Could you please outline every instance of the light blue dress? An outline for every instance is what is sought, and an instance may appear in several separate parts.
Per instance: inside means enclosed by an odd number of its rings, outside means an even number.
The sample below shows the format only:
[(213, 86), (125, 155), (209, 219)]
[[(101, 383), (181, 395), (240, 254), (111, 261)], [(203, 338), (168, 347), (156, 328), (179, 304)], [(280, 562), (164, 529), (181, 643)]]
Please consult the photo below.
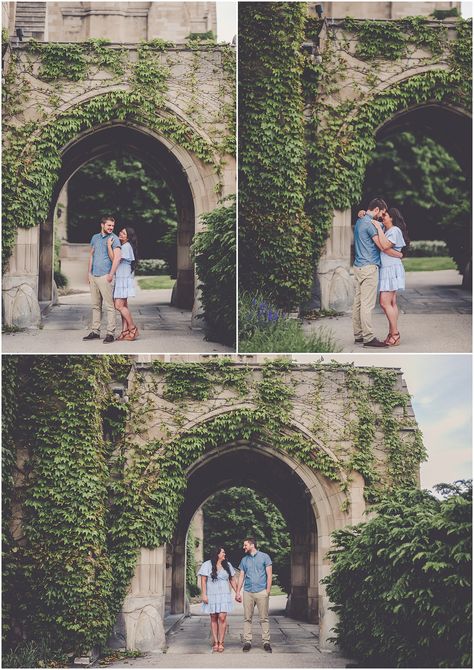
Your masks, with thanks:
[[(208, 597), (208, 603), (202, 603), (202, 612), (206, 614), (212, 614), (222, 612), (231, 612), (233, 608), (233, 601), (230, 583), (229, 576), (226, 570), (222, 567), (217, 573), (217, 579), (214, 581), (211, 576), (212, 568), (212, 562), (209, 560), (203, 563), (198, 573), (198, 576), (207, 576), (207, 584), (206, 593)], [(235, 570), (229, 562), (228, 564), (231, 576), (235, 576)]]
[[(405, 289), (405, 270), (401, 259), (393, 257), (385, 253), (380, 253), (381, 264), (379, 274), (379, 291), (395, 291)], [(397, 226), (393, 226), (385, 231), (385, 235), (389, 241), (393, 243), (393, 249), (400, 251), (406, 245), (401, 231)]]
[(132, 247), (129, 242), (127, 242), (121, 246), (121, 259), (115, 275), (115, 279), (114, 298), (126, 298), (135, 296), (134, 275), (131, 268), (131, 263), (135, 260)]

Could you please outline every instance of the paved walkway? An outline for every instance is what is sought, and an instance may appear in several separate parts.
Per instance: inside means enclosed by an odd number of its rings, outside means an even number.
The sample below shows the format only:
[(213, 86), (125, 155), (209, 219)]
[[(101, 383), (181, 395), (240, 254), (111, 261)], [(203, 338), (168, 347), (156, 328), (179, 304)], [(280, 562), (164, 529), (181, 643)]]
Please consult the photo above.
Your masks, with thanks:
[[(399, 294), (398, 302), (400, 309), (399, 327), (401, 334), (401, 346), (389, 349), (368, 349), (353, 343), (351, 314), (305, 322), (304, 329), (308, 333), (323, 327), (332, 332), (341, 351), (362, 353), (366, 352), (427, 353), (445, 353), (470, 352), (472, 348), (472, 294), (461, 288), (462, 277), (454, 270), (429, 272), (415, 272), (407, 273), (407, 289)], [(385, 339), (388, 330), (386, 317), (378, 304), (373, 313), (373, 323), (376, 336), (380, 339)]]
[(242, 649), (243, 617), (243, 607), (236, 603), (236, 607), (228, 619), (229, 625), (223, 653), (213, 653), (210, 644), (209, 615), (200, 615), (200, 605), (191, 606), (191, 616), (184, 619), (172, 631), (168, 636), (168, 647), (165, 654), (148, 654), (137, 659), (128, 659), (114, 663), (108, 667), (153, 668), (344, 668), (349, 661), (338, 654), (322, 653), (319, 649), (318, 626), (290, 619), (283, 614), (287, 596), (272, 596), (270, 600), (270, 622), (273, 653), (269, 654), (263, 650), (262, 645), (257, 610), (255, 610), (253, 633), (253, 646), (250, 652), (243, 654)]
[[(3, 353), (163, 353), (195, 353), (232, 352), (230, 348), (215, 342), (207, 342), (201, 329), (191, 328), (191, 311), (170, 307), (171, 290), (144, 290), (137, 288), (137, 297), (130, 300), (130, 307), (140, 332), (140, 337), (134, 342), (116, 342), (105, 346), (101, 340), (83, 341), (82, 337), (88, 333), (91, 314), (90, 296), (86, 286), (83, 292), (59, 297), (59, 304), (51, 308), (43, 318), (42, 328), (16, 333), (5, 333), (2, 337)], [(121, 330), (121, 320), (117, 311), (117, 335)], [(102, 320), (103, 336), (105, 333), (105, 319)]]

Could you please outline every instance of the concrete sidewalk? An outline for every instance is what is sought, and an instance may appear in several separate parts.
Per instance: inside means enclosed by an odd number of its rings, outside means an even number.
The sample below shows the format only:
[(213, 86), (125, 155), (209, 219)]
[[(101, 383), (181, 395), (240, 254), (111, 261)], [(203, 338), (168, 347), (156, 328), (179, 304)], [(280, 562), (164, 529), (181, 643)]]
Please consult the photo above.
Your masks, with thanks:
[[(42, 328), (15, 333), (4, 333), (2, 337), (3, 353), (42, 353), (46, 354), (75, 353), (125, 353), (129, 354), (144, 353), (199, 353), (232, 352), (232, 349), (216, 342), (206, 342), (204, 330), (191, 327), (191, 311), (170, 307), (171, 290), (144, 290), (137, 288), (137, 296), (130, 299), (130, 309), (141, 334), (135, 342), (117, 341), (105, 346), (102, 340), (82, 341), (83, 337), (88, 334), (91, 315), (90, 294), (84, 285), (83, 292), (59, 297), (59, 305), (52, 307), (43, 317)], [(116, 324), (116, 336), (121, 332), (121, 319), (117, 311)], [(102, 322), (102, 338), (105, 334), (105, 318)]]
[(247, 653), (242, 653), (243, 609), (241, 604), (235, 604), (235, 608), (228, 618), (228, 629), (225, 641), (225, 649), (223, 653), (212, 652), (210, 640), (210, 624), (208, 615), (201, 615), (201, 605), (191, 605), (191, 616), (185, 618), (168, 634), (168, 648), (164, 654), (148, 654), (136, 659), (127, 659), (114, 663), (108, 667), (153, 668), (318, 668), (345, 668), (349, 660), (336, 653), (324, 653), (319, 650), (318, 625), (293, 620), (285, 616), (284, 611), (287, 596), (271, 596), (270, 601), (270, 625), (273, 654), (263, 651), (257, 609), (254, 616), (252, 649)]
[[(401, 336), (400, 346), (385, 349), (370, 349), (354, 343), (351, 314), (304, 322), (304, 331), (309, 334), (322, 327), (332, 333), (341, 352), (374, 353), (447, 353), (472, 352), (472, 294), (461, 288), (462, 277), (454, 270), (429, 272), (416, 272), (406, 273), (407, 290), (399, 293), (398, 300), (400, 310), (399, 325)], [(385, 339), (388, 332), (388, 321), (378, 304), (373, 313), (373, 322), (375, 334), (379, 339)]]

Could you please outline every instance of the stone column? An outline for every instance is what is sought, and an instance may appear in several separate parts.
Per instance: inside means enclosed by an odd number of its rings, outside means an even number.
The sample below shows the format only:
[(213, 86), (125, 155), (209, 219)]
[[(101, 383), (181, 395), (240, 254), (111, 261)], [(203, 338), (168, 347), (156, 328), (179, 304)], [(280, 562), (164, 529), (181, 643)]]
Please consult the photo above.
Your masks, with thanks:
[(297, 619), (304, 620), (308, 620), (308, 594), (309, 560), (308, 552), (309, 546), (307, 532), (297, 531), (292, 538), (291, 563), (291, 592), (289, 597), (287, 609), (289, 616)]
[(8, 326), (15, 326), (21, 328), (37, 328), (41, 322), (41, 315), (38, 297), (39, 249), (39, 226), (32, 228), (18, 228), (16, 242), (9, 263), (9, 269), (3, 278), (3, 314), (4, 324)]
[(173, 564), (172, 577), (171, 600), (171, 614), (179, 614), (184, 613), (185, 609), (186, 568), (186, 544), (185, 540), (176, 544), (173, 549)]
[(166, 551), (164, 545), (154, 549), (141, 549), (135, 573), (131, 583), (129, 591), (123, 603), (122, 611), (119, 615), (109, 643), (114, 648), (124, 648), (146, 652), (157, 652), (162, 651), (165, 644), (165, 634), (163, 622), (165, 610)]
[(318, 262), (317, 273), (320, 284), (321, 298), (321, 309), (333, 309), (337, 311), (347, 311), (353, 303), (353, 291), (352, 278), (350, 274), (351, 268), (351, 246), (352, 240), (351, 217), (351, 209), (343, 211), (335, 211), (331, 232), (324, 250)]
[(197, 565), (200, 566), (204, 559), (203, 545), (204, 541), (204, 524), (203, 511), (200, 507), (195, 514), (191, 522), (191, 527), (192, 533), (196, 541), (194, 552), (194, 557)]

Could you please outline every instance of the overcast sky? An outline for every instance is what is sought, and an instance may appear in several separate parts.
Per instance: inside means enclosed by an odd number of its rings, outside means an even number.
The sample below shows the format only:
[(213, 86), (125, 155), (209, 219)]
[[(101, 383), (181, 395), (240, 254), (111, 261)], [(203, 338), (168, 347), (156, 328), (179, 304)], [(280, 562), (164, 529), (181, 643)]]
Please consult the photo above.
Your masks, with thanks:
[(217, 38), (219, 42), (225, 41), (231, 43), (233, 38), (237, 32), (237, 3), (232, 0), (224, 0), (222, 1), (216, 2), (217, 18)]
[(428, 459), (421, 467), (421, 482), (423, 488), (430, 488), (436, 483), (453, 481), (472, 477), (472, 369), (471, 356), (466, 354), (384, 354), (344, 354), (317, 356), (294, 356), (298, 362), (323, 359), (327, 361), (335, 359), (340, 362), (353, 362), (357, 365), (373, 365), (381, 367), (400, 367), (410, 392), (417, 421), (423, 433), (425, 446), (428, 452)]

